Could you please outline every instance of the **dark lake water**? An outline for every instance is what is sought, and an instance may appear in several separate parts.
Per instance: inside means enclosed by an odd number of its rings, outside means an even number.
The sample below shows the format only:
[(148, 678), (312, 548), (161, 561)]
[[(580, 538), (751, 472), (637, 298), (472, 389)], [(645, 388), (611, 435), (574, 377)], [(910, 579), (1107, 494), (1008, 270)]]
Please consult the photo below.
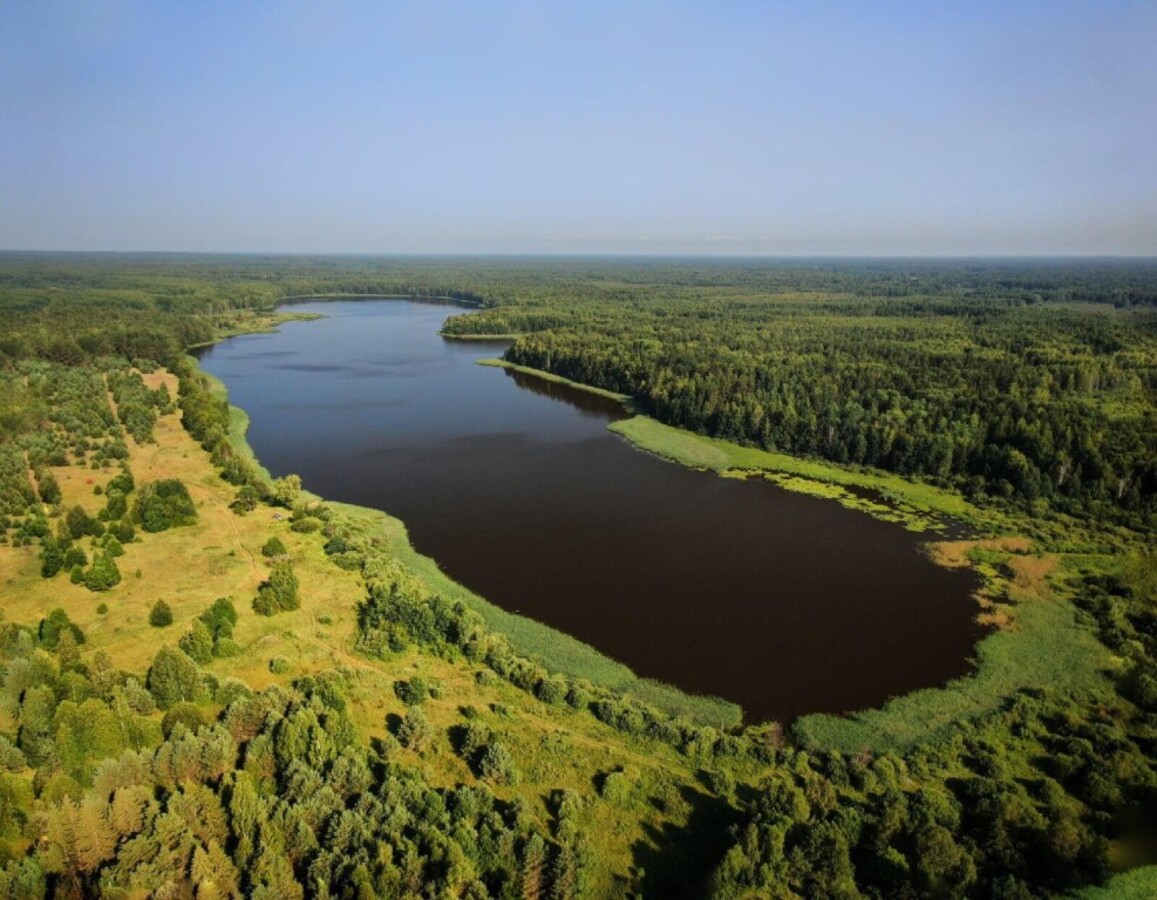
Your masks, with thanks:
[(826, 501), (788, 492), (762, 481), (737, 481), (681, 468), (638, 451), (605, 429), (608, 422), (624, 415), (618, 403), (473, 362), (500, 354), (505, 344), (445, 341), (436, 334), (444, 319), (461, 310), (403, 301), (300, 304), (294, 309), (324, 313), (326, 319), (285, 325), (279, 333), (236, 337), (200, 353), (201, 366), (227, 383), (231, 401), (251, 414), (249, 441), (272, 474), (299, 473), (308, 489), (330, 499), (379, 508), (405, 521), (417, 550), (434, 558), (448, 574), (498, 605), (538, 619), (582, 639), (643, 675), (739, 702), (750, 720), (788, 720), (807, 712), (856, 710), (964, 673), (975, 639), (972, 574), (936, 567), (919, 552), (920, 537)]

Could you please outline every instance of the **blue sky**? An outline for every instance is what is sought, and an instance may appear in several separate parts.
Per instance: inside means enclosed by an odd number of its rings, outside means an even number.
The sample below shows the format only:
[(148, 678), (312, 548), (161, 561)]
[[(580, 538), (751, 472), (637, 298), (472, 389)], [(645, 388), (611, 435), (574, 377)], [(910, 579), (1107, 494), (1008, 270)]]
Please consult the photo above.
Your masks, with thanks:
[(846, 254), (1157, 254), (1157, 3), (1101, 2), (620, 2), (121, 3), (44, 1), (0, 4), (0, 248), (371, 253), (437, 252)]

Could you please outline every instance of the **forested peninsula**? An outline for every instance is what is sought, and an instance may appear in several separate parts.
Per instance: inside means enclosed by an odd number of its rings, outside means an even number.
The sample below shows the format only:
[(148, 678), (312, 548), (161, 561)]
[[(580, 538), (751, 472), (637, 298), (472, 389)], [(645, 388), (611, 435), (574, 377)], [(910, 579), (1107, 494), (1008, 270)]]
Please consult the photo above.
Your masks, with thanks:
[[(1157, 884), (1157, 263), (1143, 260), (793, 260), (301, 257), (0, 253), (0, 897), (778, 897), (1152, 897)], [(723, 476), (762, 477), (924, 533), (936, 561), (978, 572), (977, 615), (985, 630), (969, 676), (893, 699), (880, 709), (745, 724), (731, 704), (648, 682), (572, 638), (498, 609), (447, 578), (389, 514), (319, 498), (291, 472), (272, 477), (245, 443), (245, 419), (187, 351), (294, 318), (293, 297), (425, 298), (470, 308), (444, 325), (446, 339), (504, 335), (513, 341), (501, 363), (627, 397), (633, 415), (611, 427), (643, 450)]]

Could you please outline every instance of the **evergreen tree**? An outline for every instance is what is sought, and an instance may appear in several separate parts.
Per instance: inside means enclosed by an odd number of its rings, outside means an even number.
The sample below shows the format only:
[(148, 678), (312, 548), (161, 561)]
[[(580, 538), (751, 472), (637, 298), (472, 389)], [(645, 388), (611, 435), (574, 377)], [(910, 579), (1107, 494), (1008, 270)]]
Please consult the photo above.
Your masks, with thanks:
[(173, 614), (169, 605), (163, 600), (160, 599), (155, 602), (150, 610), (149, 617), (149, 624), (155, 627), (165, 627), (173, 623)]
[(43, 540), (41, 554), (41, 567), (40, 571), (43, 578), (52, 578), (64, 567), (65, 555), (54, 538), (46, 536)]
[(180, 640), (178, 646), (194, 661), (201, 664), (206, 664), (212, 660), (214, 643), (213, 638), (204, 622), (199, 619), (193, 622), (190, 630)]
[(147, 686), (161, 709), (168, 709), (181, 700), (195, 703), (202, 702), (208, 698), (208, 693), (202, 681), (200, 670), (192, 659), (179, 649), (164, 647), (155, 656), (147, 677)]
[(92, 566), (85, 575), (85, 584), (88, 589), (95, 592), (109, 590), (120, 582), (121, 576), (112, 555), (107, 552), (98, 552), (94, 557)]

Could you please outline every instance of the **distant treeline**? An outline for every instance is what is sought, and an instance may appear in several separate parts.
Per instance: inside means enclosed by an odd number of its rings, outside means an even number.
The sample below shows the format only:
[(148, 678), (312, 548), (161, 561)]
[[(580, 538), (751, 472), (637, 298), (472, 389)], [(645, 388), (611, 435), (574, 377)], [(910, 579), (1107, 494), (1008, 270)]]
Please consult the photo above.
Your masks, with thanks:
[(673, 309), (601, 307), (572, 323), (525, 335), (506, 354), (511, 361), (635, 396), (647, 412), (666, 423), (772, 450), (882, 468), (956, 487), (973, 496), (1012, 497), (1031, 504), (1044, 499), (1067, 511), (1117, 517), (1140, 524), (1157, 511), (1157, 415), (1153, 402), (1157, 379), (1157, 344), (1152, 313), (1107, 313), (1053, 308), (953, 311), (938, 315), (853, 315), (851, 309), (816, 311), (807, 300), (796, 304), (730, 304)]

